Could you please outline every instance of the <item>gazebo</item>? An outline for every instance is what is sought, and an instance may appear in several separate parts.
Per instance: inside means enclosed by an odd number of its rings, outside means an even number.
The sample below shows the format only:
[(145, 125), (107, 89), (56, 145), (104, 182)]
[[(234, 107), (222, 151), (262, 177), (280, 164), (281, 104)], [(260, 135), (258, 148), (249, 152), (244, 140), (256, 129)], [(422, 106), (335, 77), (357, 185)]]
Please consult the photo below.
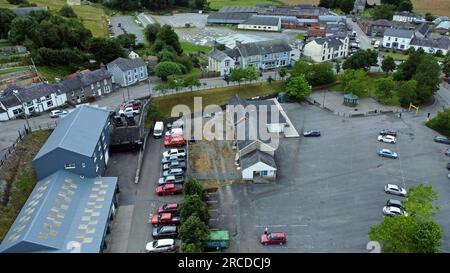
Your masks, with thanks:
[(352, 93), (352, 92), (350, 93), (344, 94), (344, 105), (345, 105), (353, 107), (357, 105), (358, 101), (358, 96)]

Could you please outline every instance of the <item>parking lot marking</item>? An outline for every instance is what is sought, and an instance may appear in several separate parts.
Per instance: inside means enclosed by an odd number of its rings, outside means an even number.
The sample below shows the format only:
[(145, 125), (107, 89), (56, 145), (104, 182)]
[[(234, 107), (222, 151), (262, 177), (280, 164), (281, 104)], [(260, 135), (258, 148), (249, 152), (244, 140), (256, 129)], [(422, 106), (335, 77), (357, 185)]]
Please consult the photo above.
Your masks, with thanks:
[(295, 224), (291, 225), (255, 225), (255, 227), (260, 228), (269, 227), (267, 228), (273, 227), (277, 228), (288, 227), (306, 227), (309, 225), (305, 224)]

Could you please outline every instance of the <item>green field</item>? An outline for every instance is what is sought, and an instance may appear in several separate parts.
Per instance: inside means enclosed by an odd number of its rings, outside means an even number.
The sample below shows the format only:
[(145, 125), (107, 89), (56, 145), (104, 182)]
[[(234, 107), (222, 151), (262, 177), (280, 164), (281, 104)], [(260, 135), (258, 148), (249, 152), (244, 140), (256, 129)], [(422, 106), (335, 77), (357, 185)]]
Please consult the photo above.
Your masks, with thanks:
[(75, 72), (76, 71), (72, 71), (65, 67), (61, 67), (51, 66), (53, 67), (45, 66), (38, 66), (37, 69), (40, 76), (44, 78), (51, 83), (55, 83), (55, 77), (57, 77), (61, 79), (65, 78), (68, 74)]
[(200, 45), (195, 44), (187, 42), (180, 42), (182, 48), (185, 53), (198, 52), (208, 53), (208, 52), (212, 50), (212, 47)]
[(282, 1), (276, 0), (211, 0), (209, 1), (211, 9), (219, 9), (223, 7), (224, 6), (253, 6), (257, 4), (264, 4), (283, 5)]
[(0, 69), (0, 75), (4, 75), (6, 74), (20, 72), (25, 71), (29, 71), (29, 68), (27, 67), (11, 67), (13, 68)]
[[(108, 36), (107, 17), (104, 10), (101, 6), (95, 5), (83, 5), (79, 6), (74, 6), (73, 8), (76, 13), (81, 19), (86, 27), (86, 28), (90, 29), (94, 36), (99, 37), (104, 37)], [(29, 0), (30, 3), (34, 3), (40, 6), (47, 6), (53, 11), (58, 11), (66, 2), (66, 0)], [(0, 0), (0, 8), (12, 8), (15, 6), (8, 3), (7, 0)]]
[(203, 108), (204, 106), (213, 104), (220, 105), (226, 104), (233, 95), (238, 95), (244, 98), (248, 98), (275, 93), (281, 90), (284, 82), (278, 81), (280, 82), (272, 82), (272, 84), (264, 83), (247, 84), (239, 86), (209, 89), (201, 91), (189, 92), (171, 95), (161, 97), (157, 97), (153, 100), (153, 104), (159, 107), (166, 118), (170, 117), (171, 110), (175, 105), (184, 104), (193, 109), (194, 101), (194, 97), (202, 97)]

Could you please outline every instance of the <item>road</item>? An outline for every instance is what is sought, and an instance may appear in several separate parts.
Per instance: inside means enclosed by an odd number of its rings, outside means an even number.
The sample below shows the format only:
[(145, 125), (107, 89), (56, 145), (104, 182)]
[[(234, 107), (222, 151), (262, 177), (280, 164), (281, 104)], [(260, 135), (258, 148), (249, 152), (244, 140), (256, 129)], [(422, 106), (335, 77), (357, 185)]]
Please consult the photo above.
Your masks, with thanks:
[(144, 28), (148, 25), (150, 24), (154, 24), (155, 22), (151, 17), (143, 13), (141, 13), (137, 15), (138, 20), (141, 22)]
[(357, 23), (352, 21), (352, 19), (348, 17), (347, 19), (347, 23), (351, 25), (353, 30), (354, 31), (355, 31), (357, 35), (357, 39), (361, 40), (360, 41), (360, 48), (363, 49), (373, 49), (373, 47), (371, 44), (371, 40), (362, 30)]
[[(137, 43), (144, 43), (145, 41), (143, 33), (143, 28), (135, 22), (135, 19), (131, 16), (114, 16), (112, 17), (111, 18), (111, 22), (113, 29), (113, 33), (114, 37), (116, 37), (121, 34), (125, 33), (131, 33), (135, 35)], [(121, 25), (119, 28), (119, 24)]]

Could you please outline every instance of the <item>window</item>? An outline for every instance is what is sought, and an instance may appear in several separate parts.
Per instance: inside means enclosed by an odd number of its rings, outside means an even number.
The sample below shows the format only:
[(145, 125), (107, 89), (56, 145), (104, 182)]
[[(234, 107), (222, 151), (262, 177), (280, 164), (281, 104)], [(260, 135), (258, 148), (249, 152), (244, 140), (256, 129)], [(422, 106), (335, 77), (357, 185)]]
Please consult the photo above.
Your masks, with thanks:
[(100, 82), (97, 82), (97, 87), (100, 87)]
[(268, 171), (261, 171), (261, 176), (267, 176), (268, 175)]
[(99, 153), (101, 150), (101, 145), (99, 144), (98, 149)]
[(97, 160), (97, 158), (95, 154), (94, 157), (94, 164)]
[(103, 160), (103, 154), (100, 155), (100, 160)]
[(34, 107), (31, 107), (29, 108), (28, 109), (29, 112), (34, 112)]
[(49, 100), (51, 101), (47, 101), (47, 107), (52, 107), (53, 105), (53, 101)]
[(64, 168), (67, 169), (75, 169), (76, 167), (75, 163), (68, 163), (70, 164), (65, 164)]
[(86, 165), (83, 161), (82, 166), (83, 169), (84, 167), (85, 169)]
[(98, 172), (99, 168), (98, 163), (96, 166), (96, 172)]
[(94, 84), (91, 84), (91, 89), (94, 89)]
[(51, 99), (51, 95), (47, 95), (46, 97), (45, 95), (45, 99), (50, 100)]
[(14, 109), (13, 112), (14, 115), (17, 115), (23, 112), (21, 108), (17, 109)]
[(392, 40), (391, 39), (390, 35), (389, 37), (388, 35), (388, 41)]
[(227, 60), (225, 62), (225, 67), (226, 67), (230, 66), (230, 62), (231, 61)]
[(107, 79), (104, 79), (104, 85), (107, 85)]

